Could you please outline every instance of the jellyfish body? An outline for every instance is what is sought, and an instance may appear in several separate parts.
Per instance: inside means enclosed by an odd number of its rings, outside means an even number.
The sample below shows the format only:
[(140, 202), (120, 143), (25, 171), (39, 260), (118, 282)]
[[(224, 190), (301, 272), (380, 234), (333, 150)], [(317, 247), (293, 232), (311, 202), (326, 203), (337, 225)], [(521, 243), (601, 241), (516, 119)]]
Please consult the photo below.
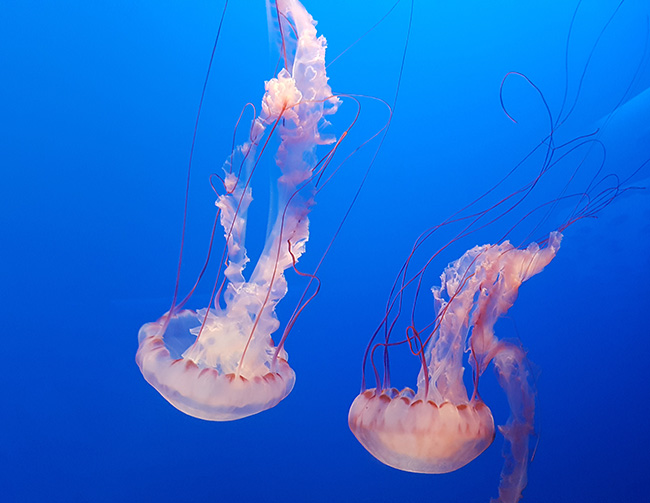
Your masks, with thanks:
[(425, 473), (446, 473), (462, 467), (478, 456), (492, 443), (495, 433), (492, 415), (475, 390), (470, 400), (463, 379), (463, 355), (468, 350), (476, 381), (492, 361), (501, 386), (506, 392), (511, 412), (509, 423), (499, 428), (506, 441), (507, 460), (502, 475), (500, 490), (501, 501), (516, 501), (507, 494), (520, 495), (526, 481), (529, 435), (533, 432), (534, 396), (523, 350), (515, 345), (496, 338), (493, 324), (513, 306), (522, 283), (542, 270), (554, 257), (560, 245), (561, 233), (552, 232), (542, 248), (536, 242), (523, 249), (517, 249), (507, 241), (499, 245), (475, 246), (446, 268), (441, 277), (441, 286), (432, 288), (437, 314), (434, 330), (424, 350), (425, 359), (418, 377), (417, 393), (407, 388), (400, 392), (394, 389), (367, 389), (354, 400), (349, 413), (349, 426), (362, 445), (374, 456), (387, 465), (406, 471)]
[[(136, 358), (144, 377), (156, 390), (175, 407), (188, 415), (206, 420), (219, 421), (233, 420), (252, 415), (276, 405), (292, 391), (295, 380), (295, 374), (284, 357), (278, 357), (272, 370), (264, 364), (271, 359), (256, 359), (257, 368), (248, 368), (237, 375), (236, 364), (229, 366), (209, 366), (204, 363), (195, 361), (184, 355), (197, 338), (191, 333), (200, 329), (203, 319), (201, 313), (191, 310), (184, 310), (170, 318), (168, 323), (164, 316), (156, 322), (145, 324), (141, 329), (139, 335), (140, 344)], [(244, 335), (238, 327), (223, 327), (217, 340), (231, 339), (216, 345), (216, 351), (222, 350), (219, 359), (242, 357), (241, 341)], [(267, 353), (273, 354), (275, 348), (269, 340)]]
[(377, 459), (388, 466), (408, 472), (438, 474), (451, 472), (465, 465), (482, 453), (492, 443), (494, 436), (494, 422), (489, 408), (480, 400), (466, 401), (457, 405), (449, 401), (438, 403), (430, 399), (421, 398), (410, 389), (406, 388), (400, 392), (395, 389), (379, 391), (375, 389), (366, 390), (354, 400), (349, 413), (349, 426), (360, 443)]
[[(285, 23), (286, 31), (282, 44), (286, 67), (266, 84), (260, 114), (254, 119), (248, 141), (238, 147), (224, 166), (223, 184), (225, 191), (216, 201), (226, 241), (224, 279), (213, 306), (196, 311), (174, 308), (158, 320), (141, 327), (136, 361), (145, 379), (179, 410), (198, 418), (217, 421), (233, 420), (251, 415), (274, 406), (290, 393), (295, 381), (295, 374), (287, 362), (287, 355), (282, 346), (276, 347), (271, 337), (280, 324), (275, 314), (275, 307), (288, 291), (284, 271), (295, 264), (304, 251), (309, 235), (308, 215), (314, 196), (313, 171), (317, 161), (314, 151), (317, 145), (331, 143), (334, 139), (321, 137), (319, 131), (324, 115), (334, 113), (340, 103), (332, 94), (325, 71), (326, 38), (317, 36), (313, 19), (297, 0), (278, 0), (275, 6), (280, 26)], [(248, 279), (243, 274), (249, 260), (244, 244), (247, 220), (246, 213), (252, 199), (250, 177), (259, 160), (256, 150), (267, 134), (279, 131), (280, 142), (275, 161), (281, 171), (277, 215), (260, 257)], [(243, 159), (241, 170), (233, 169), (234, 154)]]

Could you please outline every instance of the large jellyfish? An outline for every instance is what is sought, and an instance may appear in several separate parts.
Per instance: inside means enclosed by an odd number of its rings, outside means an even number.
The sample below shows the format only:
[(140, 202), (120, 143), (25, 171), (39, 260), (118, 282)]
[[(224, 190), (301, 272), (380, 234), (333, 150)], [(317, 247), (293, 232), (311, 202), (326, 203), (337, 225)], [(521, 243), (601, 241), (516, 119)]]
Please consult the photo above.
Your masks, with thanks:
[[(367, 451), (384, 464), (408, 472), (439, 474), (454, 471), (468, 464), (492, 444), (496, 431), (492, 412), (479, 393), (479, 382), (491, 363), (507, 399), (510, 417), (499, 429), (505, 442), (498, 503), (517, 503), (527, 482), (527, 469), (531, 453), (530, 444), (535, 431), (535, 394), (534, 377), (525, 351), (519, 342), (496, 338), (494, 324), (512, 308), (523, 283), (538, 274), (554, 260), (566, 230), (581, 219), (592, 218), (632, 186), (630, 181), (647, 163), (630, 167), (631, 176), (623, 177), (620, 172), (607, 175), (605, 148), (597, 130), (590, 130), (579, 136), (565, 127), (580, 96), (564, 100), (558, 112), (553, 111), (539, 88), (527, 76), (513, 71), (505, 76), (501, 91), (505, 114), (512, 120), (502, 95), (505, 84), (513, 80), (524, 84), (535, 95), (548, 122), (545, 136), (523, 159), (487, 191), (443, 222), (421, 233), (393, 284), (383, 317), (364, 354), (361, 391), (350, 407), (348, 421), (351, 431)], [(420, 363), (416, 389), (395, 387), (390, 361), (398, 348), (406, 348)], [(455, 253), (432, 290), (434, 310), (418, 308), (425, 276), (433, 262), (450, 253)], [(427, 251), (425, 245), (441, 234), (446, 236), (433, 254)], [(494, 243), (468, 248), (462, 245), (469, 240)], [(424, 266), (414, 267), (416, 254), (425, 254)], [(367, 368), (371, 369), (376, 385), (368, 386)], [(466, 362), (472, 367), (471, 380), (464, 376)], [(619, 105), (629, 98), (629, 85), (620, 98)], [(602, 132), (614, 111), (602, 121)], [(468, 385), (474, 386), (470, 395)]]
[[(184, 301), (176, 304), (158, 320), (144, 325), (140, 330), (136, 361), (145, 379), (176, 408), (192, 416), (206, 420), (223, 421), (245, 417), (273, 407), (289, 394), (295, 382), (295, 375), (288, 363), (283, 340), (276, 346), (271, 336), (280, 326), (274, 309), (287, 292), (284, 270), (293, 267), (304, 252), (309, 235), (308, 216), (315, 192), (315, 179), (328, 162), (319, 162), (315, 154), (316, 146), (322, 144), (337, 144), (333, 138), (321, 136), (320, 130), (326, 122), (324, 116), (337, 110), (339, 100), (332, 95), (325, 69), (326, 39), (318, 35), (312, 18), (298, 0), (277, 0), (271, 8), (282, 39), (281, 54), (285, 67), (266, 84), (260, 112), (251, 125), (248, 141), (237, 147), (224, 165), (223, 190), (216, 202), (226, 241), (223, 260), (225, 277), (215, 281), (215, 293), (209, 307), (195, 311), (182, 308)], [(247, 210), (252, 200), (251, 177), (259, 163), (262, 152), (276, 129), (281, 139), (275, 160), (282, 173), (278, 181), (277, 214), (260, 257), (249, 276), (243, 275), (249, 261), (244, 242), (247, 220)]]

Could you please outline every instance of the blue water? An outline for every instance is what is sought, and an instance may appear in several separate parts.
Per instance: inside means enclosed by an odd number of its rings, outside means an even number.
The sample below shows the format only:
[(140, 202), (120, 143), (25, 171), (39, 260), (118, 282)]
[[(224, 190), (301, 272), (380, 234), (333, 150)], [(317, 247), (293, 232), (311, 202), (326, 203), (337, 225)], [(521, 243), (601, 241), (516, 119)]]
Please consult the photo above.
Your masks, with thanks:
[[(142, 377), (134, 361), (139, 326), (160, 316), (170, 305), (178, 254), (187, 163), (198, 102), (223, 2), (3, 0), (0, 6), (0, 246), (3, 359), (0, 422), (0, 500), (13, 502), (222, 501), (370, 502), (389, 501), (482, 502), (496, 496), (502, 461), (500, 435), (486, 452), (464, 468), (447, 475), (414, 475), (386, 467), (367, 454), (347, 428), (347, 409), (359, 390), (363, 350), (381, 317), (391, 284), (417, 235), (483, 193), (543, 139), (548, 130), (545, 110), (535, 92), (520, 79), (506, 81), (505, 102), (517, 125), (506, 117), (498, 100), (501, 80), (508, 71), (524, 72), (542, 91), (553, 114), (558, 114), (564, 93), (567, 38), (575, 1), (415, 2), (415, 12), (394, 121), (362, 192), (320, 273), (322, 291), (298, 322), (286, 345), (297, 379), (295, 390), (278, 407), (244, 420), (210, 424), (174, 410)], [(497, 335), (520, 339), (537, 371), (539, 441), (523, 502), (650, 502), (647, 487), (650, 403), (647, 385), (650, 332), (647, 321), (650, 275), (650, 189), (626, 192), (594, 219), (577, 222), (567, 230), (559, 255), (545, 271), (525, 284), (508, 318), (497, 325)], [(627, 0), (599, 39), (618, 0), (592, 0), (578, 10), (568, 48), (569, 104), (579, 98), (559, 142), (597, 130), (608, 151), (605, 170), (625, 177), (650, 157), (649, 65), (640, 64), (648, 47), (648, 1)], [(207, 93), (193, 172), (186, 259), (181, 287), (187, 290), (202, 262), (214, 208), (207, 178), (229, 154), (235, 120), (246, 101), (259, 105), (265, 80), (272, 76), (278, 53), (270, 48), (264, 2), (231, 0)], [(407, 29), (410, 4), (402, 2), (387, 19), (327, 69), (333, 91), (394, 99)], [(390, 9), (393, 0), (304, 0), (329, 43), (328, 59), (332, 61)], [(311, 243), (301, 267), (313, 269), (367, 169), (376, 142), (346, 164), (313, 210)], [(387, 114), (380, 103), (362, 100), (362, 120), (348, 144), (357, 145), (383, 125)], [(481, 381), (482, 395), (500, 425), (508, 418), (505, 401), (490, 370)], [(264, 174), (249, 229), (252, 248), (260, 247), (266, 229)], [(415, 386), (417, 362), (405, 358), (394, 361), (399, 386)], [(463, 250), (435, 262), (419, 309), (433, 309), (427, 294), (443, 267)], [(498, 238), (505, 229), (497, 224), (463, 249)], [(285, 321), (298, 297), (289, 295), (278, 312)], [(630, 185), (650, 186), (647, 169), (630, 180)], [(354, 103), (344, 102), (338, 127), (353, 114)], [(539, 200), (556, 198), (559, 189), (545, 185)], [(210, 295), (207, 284), (196, 296), (196, 308)], [(552, 218), (536, 237), (552, 229)], [(445, 244), (433, 240), (429, 253)], [(301, 278), (289, 277), (291, 289)]]

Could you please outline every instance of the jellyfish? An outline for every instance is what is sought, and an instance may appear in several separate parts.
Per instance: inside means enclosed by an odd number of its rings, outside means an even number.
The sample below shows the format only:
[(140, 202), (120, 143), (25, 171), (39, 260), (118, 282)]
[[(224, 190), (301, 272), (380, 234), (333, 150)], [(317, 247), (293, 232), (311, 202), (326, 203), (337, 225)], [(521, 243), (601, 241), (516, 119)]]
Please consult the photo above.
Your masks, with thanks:
[[(531, 441), (535, 434), (535, 393), (534, 376), (525, 350), (519, 342), (497, 338), (494, 326), (516, 302), (522, 284), (543, 271), (556, 257), (566, 229), (583, 218), (591, 218), (626, 190), (615, 179), (606, 186), (607, 175), (594, 184), (595, 190), (562, 196), (534, 207), (494, 244), (475, 245), (443, 269), (438, 285), (432, 287), (434, 318), (427, 322), (418, 322), (417, 308), (424, 276), (433, 260), (448, 248), (510, 214), (529, 198), (542, 177), (558, 165), (555, 157), (562, 148), (576, 149), (586, 144), (576, 143), (553, 148), (539, 175), (495, 204), (476, 210), (476, 206), (485, 194), (441, 224), (426, 231), (417, 239), (393, 286), (384, 317), (371, 339), (364, 356), (362, 389), (352, 403), (348, 415), (349, 428), (363, 447), (383, 464), (404, 471), (429, 474), (450, 473), (470, 463), (494, 442), (496, 430), (492, 412), (479, 393), (479, 380), (491, 364), (507, 399), (510, 415), (506, 423), (497, 427), (504, 439), (504, 464), (497, 503), (518, 502), (526, 485)], [(577, 206), (569, 205), (571, 216), (544, 238), (533, 239), (525, 247), (504, 239), (539, 211), (543, 214), (533, 228), (548, 218), (548, 209), (566, 199), (579, 199)], [(390, 351), (405, 346), (417, 359), (420, 367), (415, 391), (409, 387), (398, 389), (391, 385)], [(411, 271), (415, 254), (439, 230), (459, 224), (461, 228), (448, 243), (431, 255), (422, 268)], [(464, 377), (466, 361), (471, 366), (473, 391), (469, 395)], [(366, 362), (371, 364), (377, 386), (367, 387)], [(399, 320), (407, 319), (403, 339), (394, 337)], [(414, 291), (412, 308), (406, 310), (408, 289)]]
[[(602, 122), (601, 129), (587, 130), (578, 135), (567, 127), (580, 97), (580, 88), (591, 59), (586, 60), (575, 97), (565, 95), (559, 110), (553, 109), (538, 86), (525, 74), (510, 71), (503, 79), (500, 90), (504, 116), (516, 122), (508, 110), (504, 90), (513, 80), (524, 84), (538, 102), (545, 121), (544, 135), (520, 162), (508, 169), (491, 187), (442, 222), (424, 231), (416, 240), (391, 289), (382, 320), (371, 337), (363, 358), (361, 389), (349, 408), (348, 426), (361, 445), (380, 462), (397, 469), (414, 473), (441, 474), (455, 471), (473, 461), (492, 444), (498, 431), (504, 439), (504, 461), (497, 503), (518, 503), (527, 484), (527, 470), (535, 435), (535, 376), (522, 341), (497, 337), (496, 322), (507, 315), (517, 299), (521, 285), (543, 271), (555, 258), (568, 229), (581, 220), (595, 217), (622, 194), (637, 188), (631, 182), (648, 163), (629, 167), (631, 174), (624, 176), (620, 165), (613, 174), (606, 171), (606, 148), (600, 136), (613, 115), (630, 96), (631, 82), (621, 94), (619, 102)], [(490, 366), (507, 398), (510, 418), (496, 428), (492, 412), (480, 394), (480, 384)], [(419, 366), (415, 388), (398, 386), (391, 360), (401, 348), (416, 358)], [(433, 263), (451, 256), (431, 291), (433, 299), (422, 309), (422, 290)], [(441, 236), (432, 254), (426, 246)], [(640, 56), (635, 76), (639, 74), (645, 55)], [(416, 268), (420, 255), (424, 254), (424, 264)], [(466, 366), (471, 367), (471, 378), (465, 375)]]
[[(298, 0), (277, 0), (269, 11), (276, 16), (275, 25), (280, 32), (282, 69), (266, 83), (259, 114), (253, 120), (247, 141), (237, 147), (224, 163), (221, 184), (223, 188), (216, 201), (219, 221), (226, 241), (223, 257), (223, 277), (215, 280), (213, 299), (207, 307), (199, 310), (183, 309), (184, 301), (173, 304), (170, 310), (156, 321), (143, 325), (139, 332), (136, 361), (145, 379), (172, 405), (188, 415), (210, 421), (229, 421), (252, 415), (275, 406), (292, 391), (296, 375), (289, 364), (283, 340), (276, 346), (271, 336), (281, 325), (275, 313), (276, 306), (287, 292), (286, 270), (294, 267), (305, 250), (309, 235), (309, 213), (314, 201), (316, 176), (321, 176), (327, 160), (319, 162), (315, 152), (317, 145), (337, 145), (335, 138), (321, 134), (321, 130), (327, 123), (324, 116), (336, 113), (340, 100), (332, 95), (325, 69), (326, 39), (317, 35), (314, 20)], [(279, 133), (280, 141), (275, 160), (281, 172), (278, 182), (277, 213), (258, 261), (248, 276), (244, 274), (249, 260), (245, 246), (248, 207), (252, 201), (251, 176), (260, 163), (261, 155), (275, 131)]]
[[(494, 421), (489, 408), (481, 399), (476, 387), (470, 399), (463, 381), (463, 357), (468, 345), (476, 383), (489, 364), (493, 363), (501, 386), (505, 390), (511, 410), (511, 416), (507, 424), (499, 428), (509, 445), (508, 471), (504, 471), (501, 492), (519, 494), (525, 483), (528, 452), (528, 437), (534, 432), (534, 394), (525, 354), (519, 345), (497, 339), (494, 333), (494, 324), (514, 304), (521, 284), (541, 271), (555, 258), (563, 235), (553, 231), (541, 248), (535, 241), (523, 249), (516, 248), (508, 241), (495, 245), (476, 246), (448, 266), (441, 275), (441, 285), (432, 288), (437, 314), (434, 330), (421, 354), (422, 362), (415, 392), (407, 387), (400, 391), (394, 388), (368, 389), (359, 394), (352, 404), (349, 413), (349, 427), (362, 445), (381, 462), (401, 470), (419, 473), (441, 474), (457, 470), (476, 458), (493, 442), (495, 435)], [(419, 337), (414, 327), (410, 327), (415, 339)], [(418, 344), (410, 339), (409, 344)]]

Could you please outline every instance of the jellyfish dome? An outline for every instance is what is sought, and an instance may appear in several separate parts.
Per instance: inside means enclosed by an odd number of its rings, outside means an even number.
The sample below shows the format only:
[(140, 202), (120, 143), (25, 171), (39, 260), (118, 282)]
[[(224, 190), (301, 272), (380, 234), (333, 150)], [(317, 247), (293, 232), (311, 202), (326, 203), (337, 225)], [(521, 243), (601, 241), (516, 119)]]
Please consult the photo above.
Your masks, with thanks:
[[(223, 228), (226, 245), (221, 263), (223, 277), (216, 279), (210, 307), (195, 311), (182, 308), (187, 298), (155, 322), (145, 324), (140, 331), (136, 361), (145, 379), (176, 408), (194, 417), (215, 421), (232, 420), (252, 415), (275, 406), (291, 392), (296, 378), (283, 347), (284, 339), (276, 346), (271, 336), (281, 326), (274, 309), (288, 291), (284, 271), (294, 266), (304, 252), (309, 235), (309, 213), (316, 192), (314, 180), (318, 175), (315, 151), (317, 145), (333, 143), (334, 139), (321, 136), (325, 115), (336, 112), (339, 101), (331, 92), (325, 70), (326, 38), (317, 36), (314, 20), (297, 0), (278, 0), (274, 4), (276, 26), (280, 29), (284, 68), (266, 84), (259, 115), (253, 120), (247, 141), (236, 148), (224, 165), (221, 179), (223, 190), (216, 202), (219, 222)], [(281, 172), (278, 182), (277, 213), (264, 247), (251, 273), (245, 278), (244, 270), (250, 261), (244, 243), (247, 221), (247, 210), (252, 200), (251, 178), (269, 141), (269, 135), (279, 133), (280, 141), (275, 160)]]
[(439, 474), (453, 471), (465, 465), (482, 453), (494, 440), (494, 422), (489, 408), (480, 400), (455, 404), (449, 400), (439, 404), (431, 399), (419, 398), (409, 387), (401, 391), (393, 389), (383, 391), (367, 390), (355, 399), (349, 413), (349, 426), (361, 444), (374, 456), (383, 463), (394, 468), (410, 472)]
[(222, 421), (233, 420), (252, 415), (275, 406), (290, 393), (295, 382), (295, 374), (287, 362), (287, 353), (283, 351), (273, 360), (275, 348), (270, 337), (255, 348), (258, 354), (249, 354), (241, 368), (237, 365), (242, 356), (242, 342), (247, 332), (239, 325), (208, 318), (207, 331), (201, 335), (201, 344), (193, 346), (203, 321), (203, 313), (184, 309), (170, 318), (165, 329), (166, 317), (145, 325), (140, 329), (137, 362), (146, 380), (174, 406), (189, 415), (205, 420)]
[(421, 354), (424, 360), (418, 378), (417, 393), (410, 389), (374, 388), (362, 391), (352, 403), (349, 413), (349, 427), (362, 445), (381, 462), (398, 469), (418, 473), (447, 473), (462, 467), (480, 455), (493, 441), (495, 434), (494, 421), (489, 408), (480, 398), (476, 390), (470, 400), (463, 379), (463, 355), (468, 347), (476, 380), (489, 363), (493, 361), (501, 385), (506, 392), (511, 410), (510, 421), (499, 429), (509, 443), (513, 469), (502, 481), (502, 492), (512, 488), (520, 492), (526, 464), (528, 437), (533, 431), (534, 398), (523, 352), (518, 346), (496, 339), (493, 324), (513, 306), (522, 283), (541, 271), (554, 257), (560, 245), (561, 234), (553, 231), (542, 248), (536, 242), (523, 249), (517, 249), (507, 241), (499, 245), (475, 246), (446, 268), (441, 276), (441, 285), (432, 289), (437, 311), (433, 332)]

